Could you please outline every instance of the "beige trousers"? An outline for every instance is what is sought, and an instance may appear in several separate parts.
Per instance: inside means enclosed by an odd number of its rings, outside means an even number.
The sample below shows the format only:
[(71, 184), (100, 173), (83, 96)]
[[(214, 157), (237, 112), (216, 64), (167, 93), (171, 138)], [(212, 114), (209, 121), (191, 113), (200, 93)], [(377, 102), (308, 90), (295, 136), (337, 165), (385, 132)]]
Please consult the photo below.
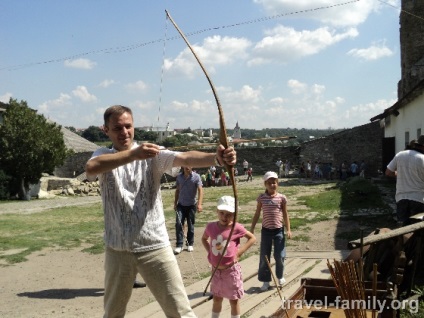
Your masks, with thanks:
[(122, 251), (118, 251), (108, 248), (106, 249), (105, 264), (105, 269), (104, 318), (110, 318), (125, 317), (126, 307), (131, 296), (133, 285), (137, 272), (140, 273), (148, 287), (160, 305), (166, 317), (178, 318), (183, 317), (196, 317), (192, 310), (186, 293), (177, 261), (170, 246), (161, 249), (140, 253), (134, 253)]

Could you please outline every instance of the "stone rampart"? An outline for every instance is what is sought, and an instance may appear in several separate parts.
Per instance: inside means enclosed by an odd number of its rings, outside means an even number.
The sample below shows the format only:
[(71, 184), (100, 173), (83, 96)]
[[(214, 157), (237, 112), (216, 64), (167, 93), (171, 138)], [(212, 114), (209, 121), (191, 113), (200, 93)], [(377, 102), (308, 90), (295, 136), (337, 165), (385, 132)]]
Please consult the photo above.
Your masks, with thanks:
[[(280, 160), (284, 161), (290, 160), (292, 169), (297, 169), (302, 162), (310, 161), (312, 165), (316, 162), (324, 164), (330, 163), (338, 170), (342, 162), (346, 161), (349, 166), (355, 160), (359, 165), (363, 159), (367, 166), (366, 177), (374, 177), (381, 173), (382, 161), (382, 148), (383, 132), (377, 121), (369, 124), (348, 129), (326, 137), (312, 140), (297, 146), (261, 147), (237, 147), (238, 162), (236, 166), (240, 174), (244, 173), (242, 163), (245, 158), (253, 170), (254, 175), (261, 175), (268, 171), (277, 171), (276, 161)], [(92, 195), (99, 195), (98, 182), (88, 182), (74, 178), (64, 178), (52, 177), (41, 183), (41, 189), (50, 193), (61, 194)], [(56, 170), (66, 176), (70, 174), (76, 176), (82, 174), (86, 161), (91, 157), (91, 152), (75, 154), (68, 160), (67, 170)], [(163, 176), (162, 182), (172, 184), (176, 179), (169, 176)], [(196, 169), (201, 173), (207, 169)], [(295, 172), (290, 176), (296, 176)]]
[(308, 160), (312, 164), (316, 162), (327, 163), (331, 163), (334, 168), (338, 169), (343, 161), (346, 161), (349, 165), (354, 161), (360, 164), (363, 159), (367, 166), (367, 176), (372, 177), (377, 176), (382, 165), (382, 147), (383, 131), (378, 122), (368, 124), (345, 130), (326, 137), (311, 140), (298, 146), (282, 147), (266, 147), (244, 148), (237, 148), (238, 163), (237, 165), (239, 172), (243, 171), (242, 166), (243, 159), (246, 159), (252, 167), (254, 174), (262, 174), (269, 170), (277, 171), (276, 163), (279, 159), (283, 161), (289, 160), (293, 168), (298, 168), (303, 161), (306, 164)]
[(54, 170), (54, 175), (58, 177), (69, 178), (76, 177), (84, 172), (86, 162), (87, 162), (92, 155), (93, 151), (88, 152), (82, 152), (76, 153), (72, 155), (67, 158), (62, 166), (58, 167)]

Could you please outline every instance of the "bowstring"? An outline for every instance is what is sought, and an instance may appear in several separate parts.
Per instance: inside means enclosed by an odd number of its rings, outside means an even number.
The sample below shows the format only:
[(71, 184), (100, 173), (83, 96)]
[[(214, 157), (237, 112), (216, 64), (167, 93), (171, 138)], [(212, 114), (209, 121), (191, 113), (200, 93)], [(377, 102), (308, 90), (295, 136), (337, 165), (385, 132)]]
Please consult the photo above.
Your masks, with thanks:
[[(189, 246), (188, 238), (187, 237), (185, 233), (183, 224), (179, 213), (177, 209), (176, 212), (176, 217), (182, 230), (183, 236), (185, 242), (187, 247)], [(198, 270), (197, 264), (194, 258), (193, 253), (194, 252), (189, 252), (191, 257), (192, 263), (194, 265), (199, 281), (201, 281), (202, 280), (199, 269)], [(194, 225), (193, 223), (193, 227), (194, 229)], [(196, 209), (195, 214), (197, 211)], [(204, 287), (203, 285), (202, 287)], [(182, 218), (182, 215), (181, 216)]]
[(168, 25), (169, 23), (167, 17), (165, 20), (165, 29), (163, 42), (162, 59), (161, 73), (160, 80), (159, 96), (158, 109), (157, 124), (159, 128), (160, 115), (162, 104), (163, 89), (164, 75), (164, 69), (166, 53), (167, 36), (168, 30)]
[[(161, 75), (160, 79), (160, 83), (158, 109), (157, 124), (159, 128), (159, 126), (161, 109), (162, 103), (164, 75), (164, 69), (166, 53), (166, 46), (167, 40), (168, 26), (169, 22), (167, 17), (166, 15), (165, 24), (165, 30), (163, 43), (162, 58)], [(188, 247), (188, 239), (185, 233), (182, 221), (179, 217), (178, 211), (174, 211), (176, 212), (177, 220), (179, 223), (182, 229), (183, 233), (183, 237), (186, 244)], [(193, 253), (190, 253), (192, 264), (194, 265), (198, 278), (199, 281), (201, 281), (201, 275), (194, 258)], [(164, 172), (165, 183), (168, 183), (168, 181), (165, 173)], [(172, 195), (171, 190), (170, 193)]]

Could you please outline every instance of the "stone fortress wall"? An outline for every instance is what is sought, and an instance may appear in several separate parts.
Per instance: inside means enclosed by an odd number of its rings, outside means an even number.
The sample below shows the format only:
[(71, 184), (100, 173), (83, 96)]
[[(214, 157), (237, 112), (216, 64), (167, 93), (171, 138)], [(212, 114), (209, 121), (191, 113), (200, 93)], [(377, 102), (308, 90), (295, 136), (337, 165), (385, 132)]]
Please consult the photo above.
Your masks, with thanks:
[[(291, 176), (296, 177), (296, 169), (301, 163), (309, 160), (312, 164), (316, 161), (323, 164), (331, 163), (337, 170), (344, 160), (349, 166), (354, 160), (359, 164), (363, 159), (367, 166), (366, 177), (376, 177), (386, 168), (382, 166), (382, 149), (383, 131), (378, 122), (374, 122), (346, 130), (323, 138), (313, 139), (298, 146), (258, 147), (237, 147), (238, 162), (236, 166), (240, 174), (244, 173), (242, 163), (245, 158), (256, 176), (261, 175), (268, 171), (278, 171), (276, 164), (279, 159), (283, 161), (290, 160), (293, 170)], [(44, 177), (39, 187), (43, 191), (55, 194), (99, 195), (98, 182), (86, 182), (83, 168), (93, 152), (79, 152), (67, 159), (65, 165), (56, 169), (54, 177)], [(175, 179), (164, 175), (163, 182), (172, 183)]]

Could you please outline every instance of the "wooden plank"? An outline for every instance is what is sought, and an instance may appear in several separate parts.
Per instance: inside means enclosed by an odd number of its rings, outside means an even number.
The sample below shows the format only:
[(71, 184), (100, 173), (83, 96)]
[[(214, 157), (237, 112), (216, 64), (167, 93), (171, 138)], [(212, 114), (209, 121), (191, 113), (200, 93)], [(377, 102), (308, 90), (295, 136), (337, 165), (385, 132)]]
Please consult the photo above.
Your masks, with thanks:
[[(373, 235), (368, 236), (363, 239), (362, 246), (364, 246), (368, 245), (395, 237), (413, 232), (424, 229), (424, 222), (421, 222), (417, 223), (398, 228), (391, 231)], [(358, 239), (357, 240), (351, 241), (347, 244), (350, 249), (359, 248), (361, 245), (361, 241), (362, 240)]]
[[(279, 296), (274, 296), (266, 305), (259, 308), (250, 315), (249, 318), (259, 318), (270, 317), (274, 313), (281, 307), (282, 303)], [(321, 260), (318, 262), (312, 263), (312, 268), (309, 272), (304, 275), (304, 277), (319, 278), (325, 278), (330, 277), (330, 274), (323, 274), (326, 270), (328, 271), (326, 260)], [(283, 287), (284, 293), (284, 298), (287, 299), (291, 297), (301, 285), (297, 282), (291, 285), (286, 284), (287, 288), (285, 290)]]
[[(208, 292), (204, 297), (203, 292), (210, 278), (210, 276), (186, 287), (186, 291), (189, 298), (191, 307), (195, 308), (200, 305), (209, 301), (210, 292)], [(152, 317), (163, 317), (163, 312), (159, 304), (155, 301), (137, 310), (126, 315), (127, 318)], [(254, 255), (240, 262), (242, 269), (244, 280), (247, 280), (256, 277), (259, 263), (259, 255)]]
[(323, 251), (292, 251), (288, 250), (287, 253), (287, 259), (292, 258), (300, 258), (321, 259), (332, 259), (343, 260), (349, 255), (351, 251), (349, 250), (345, 250)]
[(319, 260), (308, 273), (305, 274), (305, 277), (316, 278), (327, 279), (331, 279), (331, 275), (328, 268), (327, 264), (327, 260), (322, 259), (324, 260)]
[[(255, 277), (244, 282), (245, 296), (240, 300), (241, 314), (242, 315), (249, 311), (277, 292), (278, 291), (274, 288), (264, 292), (260, 292), (260, 286), (261, 284)], [(303, 274), (305, 270), (315, 264), (315, 260), (299, 259), (291, 259), (291, 262), (287, 261), (285, 265), (286, 268), (285, 273), (286, 283), (281, 290), (284, 295), (287, 296), (286, 291), (291, 282)], [(193, 309), (198, 317), (206, 317), (210, 315), (212, 304), (210, 303), (205, 303)], [(222, 307), (221, 316), (226, 317), (230, 316), (231, 310), (228, 300), (224, 300)]]
[[(259, 255), (254, 255), (241, 262), (244, 283), (244, 287), (247, 294), (243, 297), (241, 305), (244, 313), (245, 311), (243, 307), (247, 307), (252, 308), (265, 299), (276, 293), (276, 289), (272, 289), (266, 292), (259, 292), (259, 288), (261, 284), (257, 279), (257, 273), (259, 262)], [(203, 297), (203, 292), (206, 285), (210, 278), (208, 277), (191, 285), (186, 287), (187, 294), (191, 305), (198, 317), (209, 316), (211, 311), (212, 303), (209, 297), (209, 292)], [(286, 283), (282, 290), (286, 299), (298, 288), (297, 284), (294, 285), (295, 289), (293, 291), (286, 289), (294, 279), (298, 278), (305, 270), (311, 267), (317, 267), (316, 261), (312, 259), (288, 258), (285, 261), (285, 273)], [(127, 318), (159, 317), (163, 317), (163, 312), (157, 302), (153, 302), (137, 310), (126, 315)], [(228, 305), (228, 316), (230, 313), (230, 309), (228, 301), (224, 300), (223, 307)], [(277, 295), (278, 303), (276, 310), (281, 304)], [(271, 259), (273, 268), (275, 265), (274, 261)], [(253, 307), (250, 303), (254, 304)]]

